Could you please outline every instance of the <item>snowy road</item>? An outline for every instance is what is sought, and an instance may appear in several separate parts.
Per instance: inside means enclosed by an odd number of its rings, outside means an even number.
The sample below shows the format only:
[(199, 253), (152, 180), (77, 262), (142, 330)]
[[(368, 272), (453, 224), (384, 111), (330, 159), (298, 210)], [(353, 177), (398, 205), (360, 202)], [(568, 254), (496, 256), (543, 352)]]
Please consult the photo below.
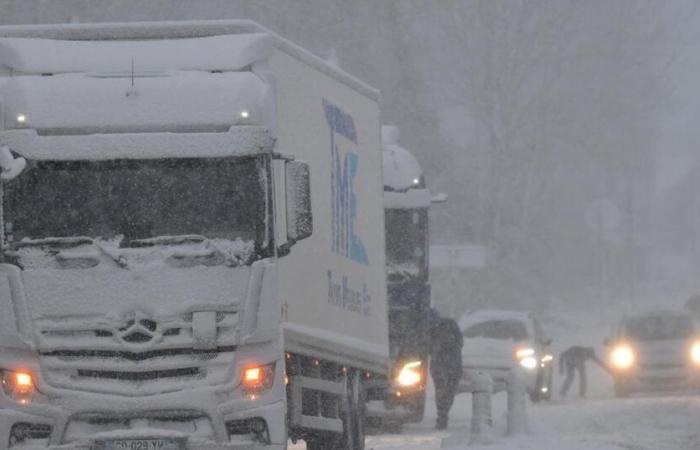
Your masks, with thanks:
[[(504, 399), (496, 398), (493, 439), (495, 445), (469, 448), (530, 449), (535, 450), (558, 449), (594, 450), (676, 450), (700, 448), (700, 397), (668, 396), (637, 398), (624, 400), (610, 399), (597, 399), (538, 405), (533, 405), (528, 409), (531, 435), (510, 438), (505, 436)], [(468, 423), (469, 419), (468, 396), (463, 396), (461, 404), (456, 409), (449, 433), (435, 433), (430, 429), (431, 421), (427, 420), (424, 424), (408, 427), (402, 435), (374, 436), (368, 440), (368, 448), (377, 450), (450, 449), (467, 448), (468, 439)]]
[[(468, 448), (482, 450), (488, 449), (525, 450), (679, 450), (700, 449), (700, 396), (686, 396), (676, 395), (634, 398), (621, 400), (610, 398), (596, 398), (584, 401), (572, 400), (565, 402), (529, 406), (528, 413), (530, 433), (524, 436), (510, 437), (505, 436), (505, 399), (502, 395), (494, 397), (494, 416), (493, 445), (483, 446), (469, 446), (469, 395), (462, 395), (454, 410), (450, 429), (446, 432), (434, 432), (431, 428), (435, 410), (428, 410), (428, 417), (424, 423), (406, 427), (401, 435), (372, 436), (368, 438), (367, 449), (382, 450), (430, 450), (442, 448), (452, 450)], [(303, 445), (296, 445), (292, 449), (304, 449)]]

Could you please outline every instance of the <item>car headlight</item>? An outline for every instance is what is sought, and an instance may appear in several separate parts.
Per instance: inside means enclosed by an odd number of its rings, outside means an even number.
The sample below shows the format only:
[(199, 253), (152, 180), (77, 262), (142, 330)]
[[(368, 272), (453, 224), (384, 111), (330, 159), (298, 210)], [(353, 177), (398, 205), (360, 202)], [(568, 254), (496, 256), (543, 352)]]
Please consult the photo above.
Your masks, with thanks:
[(520, 360), (520, 365), (525, 368), (529, 370), (535, 369), (538, 365), (537, 359), (535, 357), (529, 356), (525, 357)]
[(634, 352), (630, 346), (622, 344), (615, 347), (611, 352), (610, 359), (614, 367), (621, 369), (628, 369), (634, 364), (635, 360), (635, 356)]
[(410, 387), (414, 386), (418, 384), (423, 380), (422, 367), (422, 361), (411, 361), (413, 362), (406, 363), (401, 369), (396, 379), (397, 384), (402, 387)]
[(535, 349), (528, 347), (522, 347), (515, 350), (514, 354), (515, 360), (523, 367), (529, 370), (535, 369), (538, 365), (538, 361), (535, 355)]
[(695, 341), (691, 346), (690, 351), (690, 355), (689, 355), (692, 362), (697, 365), (700, 365), (700, 341)]
[(36, 390), (32, 374), (28, 371), (24, 370), (11, 371), (7, 370), (0, 370), (0, 378), (3, 390), (6, 396), (21, 404), (27, 404), (31, 402)]

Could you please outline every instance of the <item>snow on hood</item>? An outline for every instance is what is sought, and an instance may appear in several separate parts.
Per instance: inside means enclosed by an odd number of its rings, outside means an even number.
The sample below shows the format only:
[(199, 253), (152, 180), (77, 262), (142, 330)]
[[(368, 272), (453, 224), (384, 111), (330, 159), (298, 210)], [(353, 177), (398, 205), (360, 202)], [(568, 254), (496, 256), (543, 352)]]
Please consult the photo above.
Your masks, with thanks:
[(0, 64), (10, 68), (17, 74), (33, 74), (105, 71), (130, 71), (132, 60), (136, 70), (199, 70), (238, 71), (256, 62), (267, 59), (272, 53), (272, 37), (264, 33), (248, 33), (187, 39), (150, 40), (146, 41), (113, 41), (95, 40), (89, 41), (19, 38), (0, 38)]
[(503, 340), (484, 338), (469, 338), (464, 340), (464, 344), (462, 348), (463, 359), (465, 363), (475, 359), (482, 360), (498, 361), (499, 365), (506, 367), (512, 366), (514, 352), (516, 347), (526, 345), (523, 343), (517, 343), (511, 340)]
[(29, 311), (33, 319), (75, 316), (104, 316), (118, 318), (134, 311), (143, 311), (155, 316), (171, 316), (199, 310), (233, 310), (242, 304), (246, 292), (250, 267), (243, 264), (246, 252), (252, 252), (252, 242), (214, 240), (184, 245), (120, 249), (104, 243), (86, 244), (72, 248), (49, 252), (37, 247), (20, 248), (20, 257), (25, 267), (22, 276)]

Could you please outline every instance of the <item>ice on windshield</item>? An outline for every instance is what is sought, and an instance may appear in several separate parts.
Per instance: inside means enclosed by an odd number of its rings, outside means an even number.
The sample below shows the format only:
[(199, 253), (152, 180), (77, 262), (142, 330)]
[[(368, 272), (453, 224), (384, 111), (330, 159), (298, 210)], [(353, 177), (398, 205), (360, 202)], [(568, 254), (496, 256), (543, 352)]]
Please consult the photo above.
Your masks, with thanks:
[(528, 339), (529, 334), (525, 325), (521, 322), (513, 320), (493, 320), (475, 324), (464, 330), (463, 334), (465, 338), (484, 338), (500, 340), (505, 340), (520, 341)]
[(425, 228), (427, 224), (427, 210), (387, 209), (385, 215), (387, 226), (392, 232), (386, 234), (387, 260), (387, 266), (390, 279), (397, 278), (412, 278), (427, 276), (426, 271), (427, 247), (425, 237)]
[(211, 158), (207, 159), (134, 160), (61, 162), (53, 161), (32, 161), (24, 174), (12, 183), (7, 184), (4, 198), (5, 214), (5, 235), (10, 243), (47, 243), (44, 238), (70, 238), (78, 236), (108, 240), (121, 236), (121, 245), (151, 246), (158, 243), (149, 239), (161, 237), (199, 235), (203, 238), (261, 242), (265, 234), (265, 190), (260, 159)]

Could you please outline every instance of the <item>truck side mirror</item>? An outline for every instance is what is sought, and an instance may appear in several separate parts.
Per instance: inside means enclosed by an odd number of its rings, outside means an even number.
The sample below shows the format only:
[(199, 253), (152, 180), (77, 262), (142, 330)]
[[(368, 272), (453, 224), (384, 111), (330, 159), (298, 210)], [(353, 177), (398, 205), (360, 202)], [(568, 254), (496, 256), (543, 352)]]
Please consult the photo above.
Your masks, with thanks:
[(293, 242), (301, 240), (311, 236), (313, 229), (313, 222), (311, 202), (310, 181), (310, 169), (308, 163), (297, 161), (288, 161), (285, 166), (286, 174), (286, 178), (287, 234), (289, 240)]
[(2, 146), (0, 149), (0, 180), (5, 181), (10, 181), (19, 175), (24, 169), (26, 165), (26, 160), (23, 158), (15, 158), (7, 146)]

